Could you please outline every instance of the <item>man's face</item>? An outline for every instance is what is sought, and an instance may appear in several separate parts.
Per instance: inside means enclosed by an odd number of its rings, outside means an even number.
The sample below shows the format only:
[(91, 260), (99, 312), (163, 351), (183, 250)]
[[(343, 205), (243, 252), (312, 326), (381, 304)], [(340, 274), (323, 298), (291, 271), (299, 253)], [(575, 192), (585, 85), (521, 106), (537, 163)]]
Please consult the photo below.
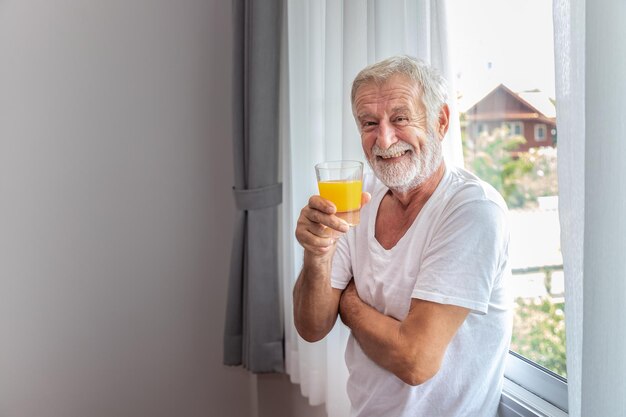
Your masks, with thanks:
[(355, 117), (361, 134), (362, 144), (366, 156), (377, 177), (389, 188), (402, 192), (408, 191), (418, 186), (431, 176), (441, 164), (442, 156), (440, 139), (444, 136), (436, 134), (434, 129), (430, 129), (427, 122), (427, 114), (421, 99), (421, 94), (415, 83), (400, 75), (391, 77), (383, 86), (374, 83), (362, 85), (357, 91), (354, 102)]

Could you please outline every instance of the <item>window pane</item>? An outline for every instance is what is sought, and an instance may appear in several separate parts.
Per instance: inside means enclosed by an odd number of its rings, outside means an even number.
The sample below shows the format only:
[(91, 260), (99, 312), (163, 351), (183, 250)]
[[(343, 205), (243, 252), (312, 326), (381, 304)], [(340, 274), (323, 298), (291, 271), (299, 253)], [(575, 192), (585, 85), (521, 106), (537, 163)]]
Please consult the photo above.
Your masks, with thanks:
[(542, 142), (546, 140), (546, 125), (542, 124), (539, 124), (535, 125), (535, 140), (538, 142)]
[(560, 243), (558, 204), (556, 129), (554, 82), (552, 3), (547, 0), (449, 0), (452, 51), (455, 65), (457, 95), (461, 112), (465, 167), (493, 185), (503, 195), (510, 209), (511, 227), (510, 261), (513, 270), (512, 289), (515, 300), (514, 333), (510, 349), (562, 376), (566, 376), (564, 302), (564, 281)]

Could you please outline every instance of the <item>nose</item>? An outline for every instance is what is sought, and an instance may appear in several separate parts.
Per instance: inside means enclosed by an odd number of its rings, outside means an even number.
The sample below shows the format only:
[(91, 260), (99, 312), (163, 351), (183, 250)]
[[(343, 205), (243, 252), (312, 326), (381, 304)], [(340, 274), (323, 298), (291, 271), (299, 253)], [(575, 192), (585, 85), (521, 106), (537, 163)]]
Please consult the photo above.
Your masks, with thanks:
[(398, 141), (395, 135), (395, 131), (389, 122), (385, 120), (379, 122), (378, 134), (377, 139), (377, 145), (382, 149), (388, 149), (392, 145)]

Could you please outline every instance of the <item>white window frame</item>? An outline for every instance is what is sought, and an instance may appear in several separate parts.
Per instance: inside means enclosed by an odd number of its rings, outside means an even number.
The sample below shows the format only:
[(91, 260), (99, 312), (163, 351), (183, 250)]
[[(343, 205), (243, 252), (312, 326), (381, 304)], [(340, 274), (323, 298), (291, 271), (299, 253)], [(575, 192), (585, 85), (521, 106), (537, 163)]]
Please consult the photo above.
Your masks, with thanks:
[(509, 352), (505, 373), (505, 379), (499, 411), (499, 417), (568, 417), (568, 406), (567, 383), (564, 378), (514, 352)]
[[(545, 124), (536, 124), (534, 127), (534, 138), (536, 142), (543, 142), (547, 141), (548, 132), (547, 129), (547, 125)], [(544, 135), (542, 138), (540, 138), (538, 132), (541, 130), (539, 129), (543, 129)]]
[[(509, 131), (509, 135), (522, 136), (524, 136), (524, 126), (523, 122), (517, 121), (512, 121), (508, 122), (504, 122), (502, 127), (507, 127)], [(519, 128), (520, 133), (515, 134), (516, 127), (520, 127)]]

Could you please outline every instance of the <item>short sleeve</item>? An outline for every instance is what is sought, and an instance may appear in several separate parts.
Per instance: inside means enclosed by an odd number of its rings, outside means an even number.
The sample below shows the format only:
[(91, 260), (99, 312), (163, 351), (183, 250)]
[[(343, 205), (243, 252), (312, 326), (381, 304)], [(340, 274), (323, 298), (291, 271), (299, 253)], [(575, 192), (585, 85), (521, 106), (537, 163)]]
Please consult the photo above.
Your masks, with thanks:
[(352, 278), (353, 275), (350, 256), (348, 235), (355, 232), (351, 229), (349, 232), (344, 234), (337, 240), (335, 252), (333, 256), (331, 272), (331, 287), (344, 290)]
[(507, 267), (509, 234), (506, 211), (491, 200), (475, 200), (464, 204), (451, 212), (434, 231), (433, 236), (424, 254), (412, 297), (443, 304), (451, 304), (467, 308), (476, 313), (487, 314), (492, 289)]

